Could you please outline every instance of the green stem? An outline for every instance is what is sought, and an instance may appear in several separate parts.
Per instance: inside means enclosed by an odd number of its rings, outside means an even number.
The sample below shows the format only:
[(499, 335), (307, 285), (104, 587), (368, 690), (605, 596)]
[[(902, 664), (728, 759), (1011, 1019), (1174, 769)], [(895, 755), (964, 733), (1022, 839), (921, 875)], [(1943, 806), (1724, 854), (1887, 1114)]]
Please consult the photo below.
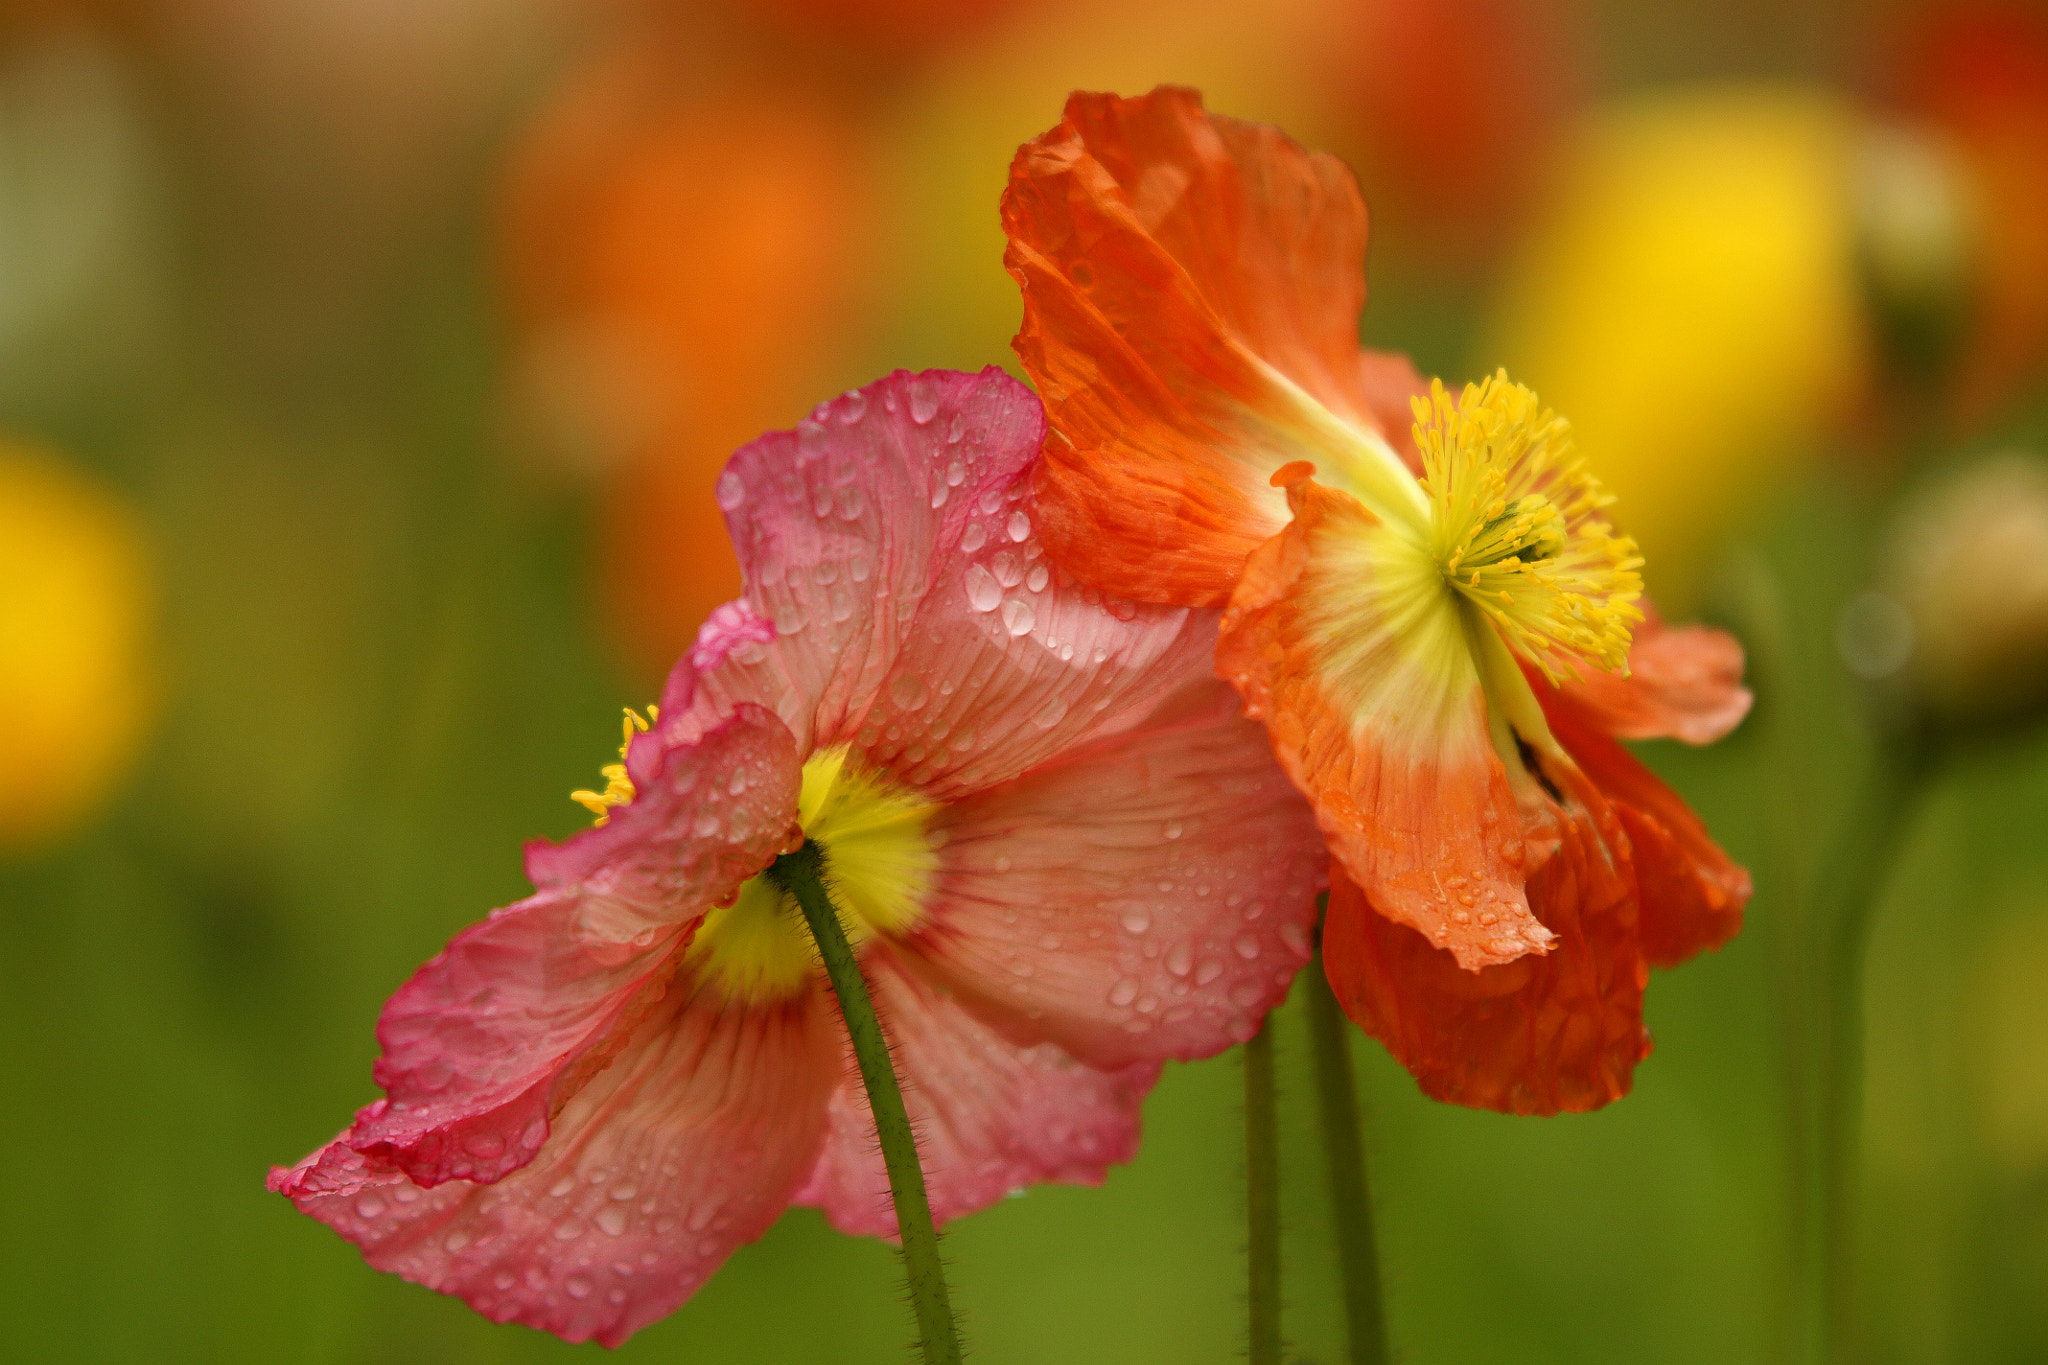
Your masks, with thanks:
[(1389, 1360), (1373, 1214), (1370, 1198), (1358, 1099), (1349, 1046), (1349, 1025), (1329, 986), (1319, 949), (1306, 968), (1305, 990), (1331, 1200), (1335, 1221), (1352, 1365), (1383, 1365)]
[(1806, 1236), (1813, 1272), (1805, 1278), (1810, 1294), (1806, 1325), (1815, 1358), (1831, 1365), (1849, 1365), (1857, 1359), (1853, 1281), (1854, 1199), (1859, 1173), (1859, 1133), (1863, 1072), (1862, 971), (1874, 910), (1931, 768), (1931, 753), (1923, 741), (1905, 738), (1882, 750), (1823, 869), (1811, 899), (1807, 982), (1809, 986), (1807, 1059), (1811, 1068), (1813, 1119), (1809, 1127)]
[(808, 841), (796, 851), (779, 856), (767, 874), (798, 902), (817, 945), (839, 1005), (867, 1092), (891, 1188), (911, 1300), (926, 1365), (959, 1365), (961, 1350), (917, 1148), (885, 1038), (863, 976), (826, 887), (824, 859), (816, 844)]
[(1243, 1046), (1247, 1181), (1249, 1365), (1281, 1365), (1281, 1260), (1278, 1160), (1277, 1095), (1271, 1027), (1265, 1025)]

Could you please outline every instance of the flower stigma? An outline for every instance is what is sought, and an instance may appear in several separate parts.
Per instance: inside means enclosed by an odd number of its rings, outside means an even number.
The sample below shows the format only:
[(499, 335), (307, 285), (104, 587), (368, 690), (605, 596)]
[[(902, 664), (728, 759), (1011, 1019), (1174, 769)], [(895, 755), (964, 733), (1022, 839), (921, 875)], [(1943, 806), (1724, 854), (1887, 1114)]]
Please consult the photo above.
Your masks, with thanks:
[[(825, 858), (833, 900), (850, 943), (856, 951), (873, 938), (904, 934), (920, 920), (936, 876), (937, 853), (928, 837), (928, 825), (939, 804), (855, 762), (846, 744), (815, 753), (803, 766), (797, 818), (805, 838), (819, 845)], [(796, 902), (763, 872), (744, 883), (735, 900), (710, 910), (685, 956), (685, 965), (734, 1000), (763, 1003), (796, 995), (823, 968), (809, 931)]]
[(1428, 399), (1413, 399), (1414, 433), (1424, 464), (1423, 486), (1432, 503), (1426, 548), (1444, 582), (1460, 600), (1482, 615), (1517, 654), (1535, 664), (1553, 684), (1577, 676), (1581, 663), (1625, 674), (1632, 626), (1644, 618), (1640, 608), (1642, 559), (1633, 538), (1617, 533), (1602, 512), (1614, 499), (1583, 465), (1565, 419), (1539, 405), (1535, 393), (1498, 371), (1478, 385), (1467, 385), (1455, 399), (1435, 380)]

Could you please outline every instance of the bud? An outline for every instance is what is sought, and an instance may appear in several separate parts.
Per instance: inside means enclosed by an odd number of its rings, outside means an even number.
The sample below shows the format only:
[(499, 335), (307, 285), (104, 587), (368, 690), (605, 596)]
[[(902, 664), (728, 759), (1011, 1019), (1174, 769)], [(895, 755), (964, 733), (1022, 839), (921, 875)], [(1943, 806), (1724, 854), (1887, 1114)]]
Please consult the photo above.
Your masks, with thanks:
[(1900, 679), (1929, 721), (1946, 726), (1993, 724), (2024, 719), (2048, 709), (2048, 464), (2029, 454), (2012, 452), (1975, 462), (1926, 494), (1896, 526), (1885, 554), (1884, 594), (1899, 607), (1910, 642), (1900, 652)]
[(1967, 321), (1974, 225), (1968, 188), (1956, 150), (1934, 133), (1901, 125), (1882, 125), (1865, 132), (1856, 157), (1853, 178), (1858, 264), (1874, 327), (1893, 365), (1910, 373), (1932, 376), (1946, 369), (1960, 347)]

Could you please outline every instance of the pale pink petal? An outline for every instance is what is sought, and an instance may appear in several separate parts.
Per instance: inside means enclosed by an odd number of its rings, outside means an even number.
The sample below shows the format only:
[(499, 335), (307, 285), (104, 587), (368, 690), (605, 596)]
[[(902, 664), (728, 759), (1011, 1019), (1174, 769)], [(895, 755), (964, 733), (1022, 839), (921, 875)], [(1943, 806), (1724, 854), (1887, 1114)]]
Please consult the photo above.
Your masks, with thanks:
[[(934, 1217), (942, 1223), (986, 1207), (1008, 1194), (1041, 1182), (1099, 1185), (1110, 1165), (1130, 1160), (1138, 1145), (1141, 1102), (1160, 1072), (1157, 1062), (1104, 1071), (1084, 1065), (1050, 1044), (1019, 1048), (912, 972), (885, 947), (868, 952), (863, 967), (893, 1052), (919, 1146)], [(828, 1140), (796, 1202), (821, 1207), (835, 1227), (848, 1233), (895, 1237), (898, 1228), (869, 1103), (850, 1055), (830, 1104)]]
[(736, 1248), (757, 1238), (774, 1222), (814, 1164), (824, 1134), (826, 1101), (841, 1074), (836, 1019), (816, 994), (762, 1011), (667, 1005), (616, 1060), (569, 1102), (531, 1163), (492, 1185), (453, 1180), (425, 1190), (385, 1162), (350, 1149), (345, 1136), (292, 1170), (273, 1171), (270, 1185), (361, 1248), (370, 1265), (462, 1299), (493, 1320), (521, 1322), (576, 1342), (592, 1338), (613, 1346), (689, 1298)]
[(1745, 654), (1739, 642), (1726, 632), (1698, 626), (1666, 626), (1653, 610), (1633, 634), (1627, 678), (1595, 670), (1561, 688), (1593, 726), (1621, 739), (1675, 738), (1694, 746), (1714, 742), (1729, 733), (1747, 715), (1754, 697), (1742, 684)]
[(639, 736), (630, 755), (639, 794), (603, 827), (586, 830), (560, 846), (530, 845), (527, 869), (539, 892), (466, 929), (394, 994), (379, 1019), (376, 1080), (390, 1098), (363, 1111), (345, 1141), (354, 1149), (399, 1167), (422, 1185), (450, 1179), (495, 1180), (526, 1163), (548, 1135), (549, 1117), (620, 1044), (633, 1021), (659, 1002), (680, 954), (705, 910), (771, 861), (787, 839), (795, 814), (800, 765), (788, 731), (765, 710), (744, 707), (685, 743)]
[[(1111, 603), (1060, 579), (1043, 558), (1027, 497), (1029, 468), (1044, 435), (1043, 412), (1030, 391), (993, 368), (979, 375), (901, 372), (823, 406), (794, 432), (771, 434), (736, 453), (719, 485), (745, 574), (746, 594), (707, 621), (688, 667), (702, 684), (691, 705), (702, 716), (748, 699), (777, 710), (806, 752), (851, 741), (873, 765), (942, 798), (1007, 779), (1079, 740), (1128, 726), (1187, 677), (1204, 671), (1212, 640), (1207, 619), (1184, 610)], [(680, 695), (663, 699), (664, 723), (689, 724)]]
[(1263, 728), (1243, 718), (1231, 689), (1211, 678), (1189, 688), (1140, 727), (945, 808), (933, 826), (942, 843), (940, 878), (927, 919), (907, 947), (968, 1005), (1018, 1042), (1051, 1041), (1096, 1066), (1211, 1055), (1251, 1035), (1306, 960), (1327, 854), (1308, 807), (1273, 760)]

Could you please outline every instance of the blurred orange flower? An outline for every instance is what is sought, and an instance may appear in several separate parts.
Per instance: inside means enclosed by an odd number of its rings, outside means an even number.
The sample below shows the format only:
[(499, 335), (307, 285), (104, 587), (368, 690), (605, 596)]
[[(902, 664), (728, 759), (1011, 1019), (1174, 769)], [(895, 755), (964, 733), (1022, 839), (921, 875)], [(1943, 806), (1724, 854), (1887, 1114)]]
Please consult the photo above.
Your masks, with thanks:
[(606, 471), (600, 577), (607, 620), (633, 662), (657, 674), (686, 646), (706, 613), (738, 592), (739, 576), (711, 490), (727, 455), (764, 428), (791, 423), (835, 366), (832, 351), (852, 333), (875, 231), (870, 142), (864, 130), (827, 101), (799, 90), (755, 83), (679, 93), (652, 49), (609, 51), (588, 64), (531, 128), (513, 161), (504, 208), (505, 261), (519, 344), (517, 380), (527, 412), (549, 442)]

